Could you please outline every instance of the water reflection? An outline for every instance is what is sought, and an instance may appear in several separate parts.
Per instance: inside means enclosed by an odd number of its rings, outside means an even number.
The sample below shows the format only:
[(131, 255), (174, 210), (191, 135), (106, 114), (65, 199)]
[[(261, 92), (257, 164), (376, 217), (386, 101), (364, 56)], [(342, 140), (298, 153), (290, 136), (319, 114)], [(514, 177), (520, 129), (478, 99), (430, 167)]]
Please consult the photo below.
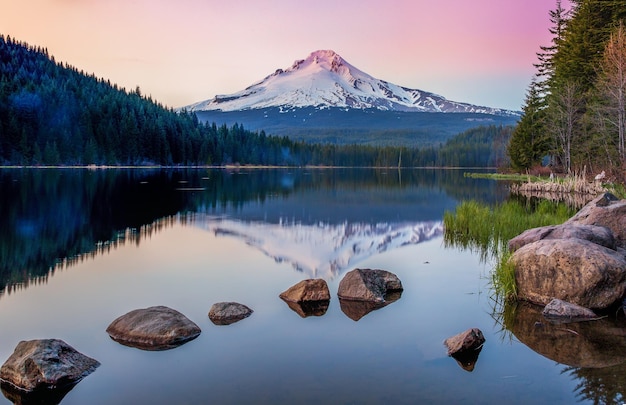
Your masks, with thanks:
[(41, 389), (31, 392), (26, 392), (18, 389), (7, 383), (2, 382), (0, 385), (0, 389), (3, 395), (15, 405), (53, 405), (60, 404), (64, 397), (73, 389), (76, 384), (68, 384), (58, 388), (52, 389)]
[(358, 321), (366, 315), (373, 311), (380, 309), (395, 302), (401, 298), (402, 291), (394, 291), (386, 294), (384, 302), (363, 301), (339, 299), (341, 311), (348, 317), (354, 321)]
[(399, 247), (428, 241), (443, 234), (442, 221), (436, 221), (413, 223), (344, 223), (335, 225), (328, 223), (322, 223), (307, 225), (297, 222), (280, 221), (276, 224), (259, 222), (248, 222), (217, 218), (209, 218), (197, 222), (197, 225), (219, 236), (231, 237), (259, 250), (276, 261), (290, 263), (294, 269), (306, 273), (309, 278), (332, 278), (356, 263), (374, 255)]
[(622, 392), (626, 392), (626, 320), (621, 317), (607, 317), (597, 320), (564, 324), (551, 322), (542, 316), (542, 308), (523, 302), (506, 304), (504, 326), (514, 337), (537, 353), (556, 362), (568, 366), (563, 369), (563, 373), (569, 374), (574, 380), (579, 380), (576, 390), (579, 399), (590, 400), (597, 404), (623, 404)]
[[(506, 195), (506, 189), (485, 179), (467, 180), (461, 171), (417, 170), (390, 171), (367, 169), (323, 170), (145, 170), (1, 169), (0, 174), (0, 259), (0, 295), (27, 287), (32, 283), (44, 282), (56, 271), (113, 249), (120, 243), (138, 243), (171, 221), (192, 213), (227, 218), (233, 222), (221, 224), (223, 229), (248, 223), (264, 224), (277, 231), (288, 222), (293, 231), (306, 229), (307, 233), (340, 232), (354, 232), (354, 224), (361, 227), (400, 226), (441, 220), (444, 210), (450, 210), (462, 199), (471, 198), (492, 202)], [(310, 263), (288, 257), (295, 267), (314, 274), (333, 274), (345, 265), (342, 258), (333, 258), (330, 263)]]
[(298, 314), (302, 318), (313, 316), (317, 317), (325, 315), (330, 305), (330, 301), (307, 301), (301, 302), (285, 301), (289, 308)]

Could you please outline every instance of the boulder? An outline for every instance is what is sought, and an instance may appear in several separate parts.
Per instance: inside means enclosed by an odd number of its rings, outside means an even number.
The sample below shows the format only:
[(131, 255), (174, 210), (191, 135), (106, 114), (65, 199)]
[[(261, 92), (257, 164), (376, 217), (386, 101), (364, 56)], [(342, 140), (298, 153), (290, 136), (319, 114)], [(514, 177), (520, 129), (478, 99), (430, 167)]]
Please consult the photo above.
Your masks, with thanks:
[(626, 261), (623, 249), (613, 250), (586, 240), (578, 239), (543, 239), (526, 245), (515, 251), (509, 259), (514, 266), (518, 298), (546, 306), (553, 298), (559, 299), (592, 309), (604, 309), (618, 302), (623, 296), (626, 289)]
[(0, 378), (2, 382), (24, 392), (32, 392), (44, 389), (49, 390), (59, 389), (62, 393), (61, 398), (70, 388), (92, 372), (100, 365), (98, 361), (82, 354), (60, 339), (40, 339), (40, 340), (20, 341), (12, 354), (0, 368)]
[(571, 303), (558, 299), (552, 299), (545, 307), (542, 313), (544, 317), (558, 320), (562, 322), (572, 322), (582, 320), (597, 319), (598, 317), (593, 311), (587, 308)]
[(326, 281), (322, 279), (310, 279), (306, 280), (302, 280), (288, 289), (280, 294), (279, 297), (285, 301), (298, 303), (314, 301), (330, 301), (330, 293)]
[(460, 366), (465, 370), (470, 372), (474, 370), (478, 357), (485, 341), (485, 339), (479, 328), (472, 328), (445, 340), (444, 344), (447, 348), (447, 354), (455, 359)]
[(611, 230), (616, 240), (617, 246), (624, 248), (626, 245), (626, 200), (620, 200), (608, 192), (599, 196), (587, 204), (582, 209), (566, 222), (566, 224), (578, 224), (603, 226)]
[(117, 318), (105, 329), (112, 339), (122, 344), (145, 350), (165, 350), (177, 347), (199, 336), (201, 332), (200, 328), (178, 311), (164, 306), (156, 306), (147, 308), (134, 310)]
[(217, 325), (228, 325), (237, 322), (250, 316), (253, 312), (253, 310), (242, 304), (234, 302), (220, 302), (212, 305), (208, 314), (209, 317), (212, 322)]
[(513, 252), (525, 245), (539, 240), (550, 239), (581, 239), (590, 241), (613, 250), (617, 248), (615, 238), (611, 230), (603, 226), (577, 224), (575, 223), (567, 223), (562, 225), (540, 227), (527, 230), (509, 241), (508, 244), (509, 251)]
[(338, 297), (343, 300), (369, 301), (380, 303), (384, 303), (387, 294), (393, 292), (399, 292), (403, 290), (402, 284), (396, 275), (388, 271), (375, 269), (354, 269), (346, 274), (339, 284), (338, 291)]

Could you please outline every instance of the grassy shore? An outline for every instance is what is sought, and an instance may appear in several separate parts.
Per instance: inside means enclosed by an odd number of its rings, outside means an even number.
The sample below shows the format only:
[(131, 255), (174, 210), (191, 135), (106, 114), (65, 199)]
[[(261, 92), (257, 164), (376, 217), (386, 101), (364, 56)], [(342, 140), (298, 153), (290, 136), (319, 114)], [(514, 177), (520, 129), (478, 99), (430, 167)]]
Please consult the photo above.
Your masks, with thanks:
[(514, 269), (507, 263), (510, 256), (508, 249), (508, 241), (528, 229), (542, 226), (559, 224), (564, 222), (574, 214), (577, 210), (565, 204), (544, 200), (538, 203), (525, 203), (515, 200), (510, 200), (493, 207), (474, 201), (466, 201), (457, 206), (454, 212), (444, 212), (444, 245), (448, 247), (460, 247), (478, 252), (482, 262), (494, 262), (493, 270), (491, 274), (493, 287), (497, 296), (507, 299), (516, 298), (516, 287)]

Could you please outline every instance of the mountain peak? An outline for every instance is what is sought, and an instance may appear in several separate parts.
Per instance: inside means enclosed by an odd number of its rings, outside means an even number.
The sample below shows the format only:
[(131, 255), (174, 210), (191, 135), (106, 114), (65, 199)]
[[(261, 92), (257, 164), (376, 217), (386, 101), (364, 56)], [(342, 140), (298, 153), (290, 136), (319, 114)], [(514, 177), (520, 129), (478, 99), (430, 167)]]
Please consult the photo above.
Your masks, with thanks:
[(328, 108), (332, 107), (362, 109), (372, 108), (382, 110), (426, 112), (458, 112), (483, 113), (501, 115), (519, 115), (515, 112), (451, 101), (441, 96), (420, 90), (406, 88), (375, 78), (351, 65), (333, 50), (318, 50), (313, 52), (305, 59), (297, 60), (287, 69), (277, 69), (273, 74), (237, 93), (229, 95), (218, 95), (211, 99), (188, 106), (188, 110), (195, 111), (212, 110), (231, 111), (277, 107), (284, 109), (305, 107)]

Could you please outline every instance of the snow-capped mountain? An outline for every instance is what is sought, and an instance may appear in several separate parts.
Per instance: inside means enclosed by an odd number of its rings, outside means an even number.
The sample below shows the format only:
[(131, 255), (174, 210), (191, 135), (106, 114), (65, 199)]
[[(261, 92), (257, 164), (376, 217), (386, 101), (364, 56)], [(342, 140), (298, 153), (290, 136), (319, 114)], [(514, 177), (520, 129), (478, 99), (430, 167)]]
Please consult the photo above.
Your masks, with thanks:
[(196, 226), (214, 233), (215, 235), (235, 238), (259, 250), (276, 261), (288, 263), (295, 269), (303, 272), (313, 278), (320, 277), (330, 279), (366, 258), (403, 246), (417, 244), (443, 235), (443, 225), (441, 221), (390, 223), (347, 223), (333, 225), (325, 223), (309, 225), (295, 222), (283, 221), (279, 223), (248, 222), (225, 218), (207, 217), (196, 222)]
[(305, 59), (296, 61), (292, 66), (284, 70), (280, 69), (242, 91), (228, 95), (218, 95), (212, 99), (196, 103), (185, 108), (191, 111), (204, 111), (219, 110), (224, 112), (279, 107), (286, 110), (305, 107), (328, 108), (332, 107), (362, 109), (373, 109), (391, 111), (440, 112), (450, 112), (477, 113), (499, 115), (519, 115), (518, 112), (502, 109), (479, 106), (448, 100), (440, 95), (420, 90), (407, 88), (375, 78), (353, 66), (332, 50), (320, 50), (312, 53)]

